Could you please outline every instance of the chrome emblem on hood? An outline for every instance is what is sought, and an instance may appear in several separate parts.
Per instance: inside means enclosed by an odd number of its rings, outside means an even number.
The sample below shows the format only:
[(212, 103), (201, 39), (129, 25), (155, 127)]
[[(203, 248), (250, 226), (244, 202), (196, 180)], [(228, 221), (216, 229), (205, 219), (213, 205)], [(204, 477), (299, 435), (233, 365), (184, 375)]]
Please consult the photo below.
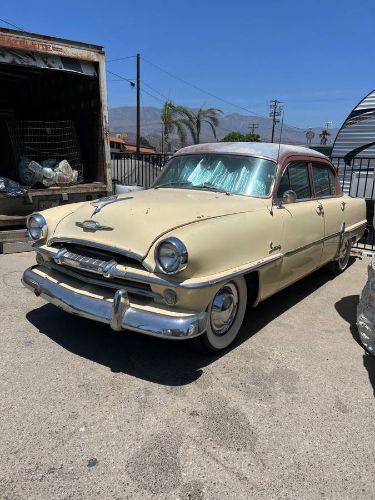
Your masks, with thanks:
[(91, 202), (91, 205), (96, 207), (92, 215), (92, 216), (100, 212), (105, 206), (118, 202), (133, 199), (133, 197), (131, 197), (119, 198), (118, 195), (112, 195), (114, 196), (105, 197), (95, 200)]
[(84, 231), (91, 232), (95, 232), (99, 230), (109, 231), (113, 230), (113, 227), (107, 226), (101, 224), (97, 221), (91, 220), (85, 220), (87, 221), (79, 222), (75, 222), (76, 226), (81, 227)]

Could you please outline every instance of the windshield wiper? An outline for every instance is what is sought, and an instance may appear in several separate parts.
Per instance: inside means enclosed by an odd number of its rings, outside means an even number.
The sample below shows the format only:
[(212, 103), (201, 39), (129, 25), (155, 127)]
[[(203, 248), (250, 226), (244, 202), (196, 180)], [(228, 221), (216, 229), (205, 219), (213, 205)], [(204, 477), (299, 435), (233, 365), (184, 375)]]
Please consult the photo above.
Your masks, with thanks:
[(195, 188), (201, 188), (212, 191), (223, 193), (227, 195), (230, 195), (233, 194), (223, 189), (221, 189), (212, 185), (213, 184), (206, 183), (202, 183), (204, 184), (192, 186)]
[(155, 189), (173, 186), (180, 186), (191, 185), (191, 182), (187, 181), (170, 181), (170, 182), (163, 184), (158, 185), (153, 188)]

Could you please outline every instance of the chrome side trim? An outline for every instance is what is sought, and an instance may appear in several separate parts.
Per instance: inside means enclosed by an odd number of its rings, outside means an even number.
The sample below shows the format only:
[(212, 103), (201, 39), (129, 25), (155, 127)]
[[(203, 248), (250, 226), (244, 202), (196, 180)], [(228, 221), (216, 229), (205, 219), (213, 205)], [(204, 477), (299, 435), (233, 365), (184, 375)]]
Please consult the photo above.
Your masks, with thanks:
[(163, 309), (146, 310), (139, 307), (133, 307), (127, 299), (126, 289), (117, 292), (113, 301), (92, 297), (67, 288), (38, 274), (31, 267), (24, 272), (22, 280), (24, 285), (49, 302), (72, 314), (111, 325), (116, 331), (120, 329), (130, 330), (160, 338), (183, 339), (193, 338), (203, 333), (206, 328), (207, 316), (206, 312), (183, 315), (176, 315), (166, 314)]
[(342, 232), (340, 231), (310, 243), (286, 252), (284, 255), (286, 256), (290, 256), (302, 251), (310, 248), (318, 244), (324, 243), (326, 241), (335, 237), (339, 236)]
[(358, 232), (364, 228), (365, 228), (367, 224), (366, 220), (365, 222), (353, 225), (346, 229), (345, 231), (346, 235), (348, 233)]
[(184, 288), (192, 289), (205, 287), (217, 284), (248, 273), (259, 269), (269, 264), (282, 258), (283, 256), (284, 255), (280, 254), (272, 256), (242, 267), (238, 269), (214, 278), (203, 279), (199, 281), (195, 282), (184, 282), (176, 286), (180, 286)]
[(292, 250), (286, 252), (284, 256), (289, 256), (294, 254), (312, 247), (315, 245), (323, 243), (328, 240), (338, 236), (340, 236), (339, 249), (341, 246), (344, 235), (351, 234), (351, 233), (360, 231), (364, 227), (366, 226), (366, 223), (360, 224), (358, 226), (352, 227), (348, 229), (345, 228), (345, 223), (343, 223), (341, 227), (340, 231), (337, 232), (325, 237), (305, 245)]
[(143, 256), (134, 252), (128, 251), (121, 249), (112, 246), (94, 242), (88, 241), (83, 239), (75, 238), (53, 237), (48, 240), (47, 244), (51, 245), (55, 243), (69, 243), (81, 245), (108, 251), (122, 255), (127, 257), (132, 258), (140, 262), (143, 260)]

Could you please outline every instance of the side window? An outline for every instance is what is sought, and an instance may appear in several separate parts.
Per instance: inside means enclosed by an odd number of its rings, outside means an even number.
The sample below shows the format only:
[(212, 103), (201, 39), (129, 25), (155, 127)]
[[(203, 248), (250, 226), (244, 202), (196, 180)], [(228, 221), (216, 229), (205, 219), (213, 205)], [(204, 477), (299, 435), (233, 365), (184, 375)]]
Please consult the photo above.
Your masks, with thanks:
[(284, 172), (280, 180), (280, 184), (279, 185), (277, 194), (277, 198), (281, 199), (283, 195), (284, 192), (290, 189), (290, 185), (289, 178), (288, 167)]
[(308, 167), (308, 163), (306, 162), (295, 161), (290, 163), (283, 175), (280, 181), (279, 187), (277, 195), (280, 199), (286, 190), (293, 190), (297, 196), (297, 200), (301, 200), (310, 198), (311, 196)]
[(308, 164), (305, 162), (293, 162), (288, 166), (291, 190), (295, 191), (297, 195), (297, 199), (306, 199), (311, 197), (311, 193), (310, 186), (308, 170)]
[(332, 171), (328, 166), (321, 164), (317, 163), (313, 163), (312, 168), (313, 178), (315, 190), (315, 194), (317, 198), (334, 195), (335, 193), (335, 182), (334, 175)]

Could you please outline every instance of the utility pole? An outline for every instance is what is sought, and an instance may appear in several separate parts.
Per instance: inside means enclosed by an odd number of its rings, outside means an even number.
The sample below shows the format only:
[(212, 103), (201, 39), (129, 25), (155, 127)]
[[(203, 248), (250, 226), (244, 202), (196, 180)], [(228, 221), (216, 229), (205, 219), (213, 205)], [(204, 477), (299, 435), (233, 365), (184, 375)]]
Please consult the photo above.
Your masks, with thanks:
[(140, 55), (138, 52), (136, 55), (136, 90), (137, 94), (136, 113), (136, 152), (139, 153), (140, 151), (140, 128), (141, 130), (140, 123)]
[(326, 121), (325, 123), (325, 127), (328, 132), (330, 126), (332, 126), (332, 121)]
[(164, 124), (162, 120), (161, 137), (161, 154), (164, 154)]
[(281, 101), (277, 100), (278, 99), (274, 99), (269, 102), (270, 111), (269, 115), (272, 120), (272, 126), (271, 141), (273, 144), (274, 140), (274, 136), (275, 128), (276, 124), (280, 122), (279, 118), (282, 114), (282, 110)]
[(258, 129), (259, 125), (258, 124), (253, 122), (254, 123), (249, 124), (248, 128), (251, 129), (251, 134), (254, 134), (255, 130)]

